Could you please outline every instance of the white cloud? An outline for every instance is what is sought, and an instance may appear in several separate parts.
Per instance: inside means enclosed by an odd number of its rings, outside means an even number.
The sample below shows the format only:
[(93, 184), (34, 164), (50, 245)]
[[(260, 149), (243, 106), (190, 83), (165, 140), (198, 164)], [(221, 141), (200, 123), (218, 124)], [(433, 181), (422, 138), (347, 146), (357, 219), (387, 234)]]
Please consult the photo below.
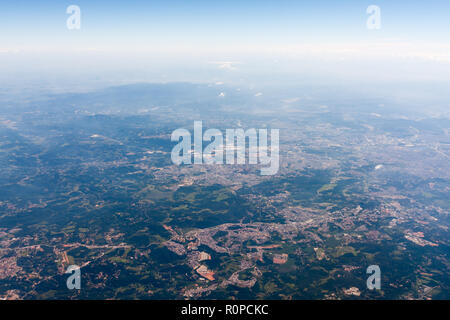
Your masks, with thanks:
[(236, 64), (240, 64), (240, 62), (232, 61), (213, 61), (208, 63), (211, 64), (218, 65), (216, 66), (220, 69), (233, 70), (237, 70), (237, 67), (235, 67)]

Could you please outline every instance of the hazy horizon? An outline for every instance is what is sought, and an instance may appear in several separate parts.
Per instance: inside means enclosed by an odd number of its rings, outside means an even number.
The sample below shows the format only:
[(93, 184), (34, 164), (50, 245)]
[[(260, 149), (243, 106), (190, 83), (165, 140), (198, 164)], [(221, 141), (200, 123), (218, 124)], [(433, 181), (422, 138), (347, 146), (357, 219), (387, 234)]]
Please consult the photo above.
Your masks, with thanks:
[[(312, 3), (289, 1), (228, 1), (224, 3), (204, 1), (185, 2), (181, 1), (128, 1), (126, 7), (118, 2), (102, 1), (63, 1), (56, 3), (49, 1), (21, 1), (3, 5), (0, 15), (0, 83), (3, 87), (16, 89), (39, 88), (67, 92), (139, 82), (220, 82), (239, 85), (294, 85), (304, 83), (322, 85), (367, 85), (407, 83), (450, 85), (450, 22), (448, 15), (450, 4), (446, 1), (409, 1), (408, 6), (390, 1), (316, 1)], [(365, 10), (373, 3), (381, 8), (380, 29), (371, 30), (365, 25), (370, 16)], [(66, 22), (71, 15), (65, 9), (74, 4), (81, 8), (80, 29), (67, 29)]]

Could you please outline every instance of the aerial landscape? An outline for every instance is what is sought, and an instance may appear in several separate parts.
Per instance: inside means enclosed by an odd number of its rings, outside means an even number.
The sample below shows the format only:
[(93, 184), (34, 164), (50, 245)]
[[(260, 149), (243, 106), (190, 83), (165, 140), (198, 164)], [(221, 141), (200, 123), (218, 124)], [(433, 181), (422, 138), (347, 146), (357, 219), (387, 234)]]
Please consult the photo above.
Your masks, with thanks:
[[(36, 298), (188, 298), (333, 299), (351, 297), (378, 298), (448, 298), (449, 202), (449, 119), (415, 119), (397, 118), (393, 107), (371, 106), (372, 102), (360, 100), (358, 111), (345, 103), (334, 105), (323, 99), (301, 97), (296, 101), (280, 96), (279, 109), (271, 111), (270, 102), (260, 103), (252, 92), (221, 85), (172, 84), (140, 84), (116, 87), (93, 93), (71, 96), (57, 95), (36, 103), (13, 104), (2, 111), (1, 144), (1, 255), (0, 287), (3, 297)], [(279, 173), (262, 177), (256, 167), (248, 165), (174, 165), (169, 158), (174, 142), (169, 137), (174, 128), (190, 127), (200, 116), (211, 127), (241, 126), (245, 128), (268, 126), (281, 128)], [(67, 291), (64, 271), (71, 264), (83, 266), (83, 290), (76, 292)], [(384, 285), (382, 290), (373, 292), (365, 288), (366, 267), (373, 264), (381, 266)], [(263, 114), (253, 110), (251, 105), (267, 108)], [(50, 108), (43, 113), (41, 103)], [(218, 97), (222, 91), (227, 93), (226, 98)]]
[[(386, 52), (377, 53), (360, 61), (351, 55), (361, 53), (357, 47), (342, 52), (338, 47), (300, 48), (301, 54), (265, 52), (260, 61), (249, 51), (235, 59), (232, 53), (220, 54), (213, 50), (186, 66), (189, 52), (181, 58), (161, 55), (161, 64), (152, 57), (131, 56), (126, 62), (122, 55), (112, 58), (106, 49), (78, 51), (72, 56), (36, 49), (40, 57), (31, 59), (35, 52), (22, 46), (19, 51), (0, 49), (0, 165), (0, 300), (95, 299), (254, 300), (338, 300), (343, 299), (450, 300), (450, 78), (450, 56), (429, 59), (415, 56), (402, 56), (390, 39), (382, 45), (392, 49), (397, 62), (385, 65)], [(190, 147), (183, 163), (173, 161), (178, 139), (173, 132), (189, 132), (197, 142), (195, 123), (201, 123), (204, 132), (254, 131), (260, 157), (252, 163), (251, 137), (242, 137), (243, 148), (223, 145), (226, 162), (207, 162), (206, 151)], [(67, 269), (76, 266), (81, 272), (81, 288), (69, 288)], [(369, 287), (369, 265), (380, 269), (381, 275), (377, 289)], [(260, 152), (270, 150), (272, 171), (266, 175)], [(261, 141), (261, 132), (270, 132), (271, 149)], [(103, 71), (109, 63), (133, 70)], [(63, 31), (68, 16), (61, 5)], [(362, 20), (364, 25), (367, 5), (362, 6)], [(79, 36), (66, 40), (81, 44)], [(87, 12), (87, 33), (92, 19)], [(364, 69), (376, 60), (373, 69)]]

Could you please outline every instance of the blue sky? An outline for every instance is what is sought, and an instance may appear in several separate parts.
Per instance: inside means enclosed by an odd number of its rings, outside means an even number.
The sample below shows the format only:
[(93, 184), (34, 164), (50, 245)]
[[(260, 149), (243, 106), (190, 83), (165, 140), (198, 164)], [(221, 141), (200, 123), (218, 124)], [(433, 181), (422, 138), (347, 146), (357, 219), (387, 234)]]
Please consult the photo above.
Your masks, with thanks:
[[(384, 79), (441, 79), (450, 80), (450, 1), (446, 0), (387, 0), (320, 0), (310, 1), (276, 0), (206, 1), (198, 0), (132, 1), (75, 0), (35, 1), (16, 0), (2, 3), (0, 9), (0, 73), (9, 79), (21, 70), (38, 73), (74, 70), (100, 74), (107, 72), (126, 72), (140, 75), (132, 79), (143, 80), (193, 80), (193, 75), (199, 75), (198, 80), (242, 79), (249, 74), (269, 76), (274, 71), (311, 75), (319, 72), (324, 76)], [(66, 8), (73, 3), (81, 8), (81, 30), (66, 29)], [(381, 30), (370, 30), (366, 28), (367, 15), (366, 10), (370, 4), (381, 7)], [(203, 71), (209, 76), (199, 76)]]
[[(13, 47), (44, 47), (70, 44), (86, 48), (94, 46), (119, 47), (127, 43), (163, 44), (167, 42), (193, 44), (223, 43), (230, 44), (249, 43), (288, 44), (304, 42), (320, 42), (363, 41), (370, 37), (422, 42), (431, 41), (448, 43), (450, 39), (450, 2), (442, 0), (383, 1), (345, 0), (288, 1), (284, 0), (229, 1), (176, 1), (172, 0), (160, 1), (97, 1), (93, 0), (51, 1), (16, 1), (2, 3), (0, 11), (0, 37), (2, 46)], [(382, 29), (376, 32), (370, 32), (365, 27), (367, 16), (365, 11), (369, 4), (379, 5), (382, 11)], [(67, 30), (65, 24), (67, 17), (65, 10), (69, 4), (77, 4), (82, 10), (82, 29), (76, 32)]]

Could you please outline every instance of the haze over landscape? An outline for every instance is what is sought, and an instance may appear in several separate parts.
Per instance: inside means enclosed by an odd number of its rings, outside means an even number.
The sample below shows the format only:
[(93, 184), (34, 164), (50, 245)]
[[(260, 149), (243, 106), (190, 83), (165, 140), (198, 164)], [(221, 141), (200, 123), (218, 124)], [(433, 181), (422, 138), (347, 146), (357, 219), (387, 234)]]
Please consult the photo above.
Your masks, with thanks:
[[(77, 1), (18, 1), (0, 5), (0, 297), (6, 299), (450, 299), (449, 267), (450, 149), (450, 3), (446, 1), (324, 1), (134, 1)], [(279, 129), (279, 168), (274, 175), (260, 175), (261, 164), (174, 164), (170, 156), (176, 143), (170, 136), (179, 128), (194, 132), (194, 121), (202, 121), (204, 129)], [(68, 290), (66, 269), (73, 264), (81, 267), (82, 290)], [(368, 265), (381, 268), (381, 289), (372, 290), (366, 286)], [(70, 4), (80, 7), (80, 28), (69, 29)], [(370, 5), (376, 5), (381, 11), (379, 28), (369, 29)]]

